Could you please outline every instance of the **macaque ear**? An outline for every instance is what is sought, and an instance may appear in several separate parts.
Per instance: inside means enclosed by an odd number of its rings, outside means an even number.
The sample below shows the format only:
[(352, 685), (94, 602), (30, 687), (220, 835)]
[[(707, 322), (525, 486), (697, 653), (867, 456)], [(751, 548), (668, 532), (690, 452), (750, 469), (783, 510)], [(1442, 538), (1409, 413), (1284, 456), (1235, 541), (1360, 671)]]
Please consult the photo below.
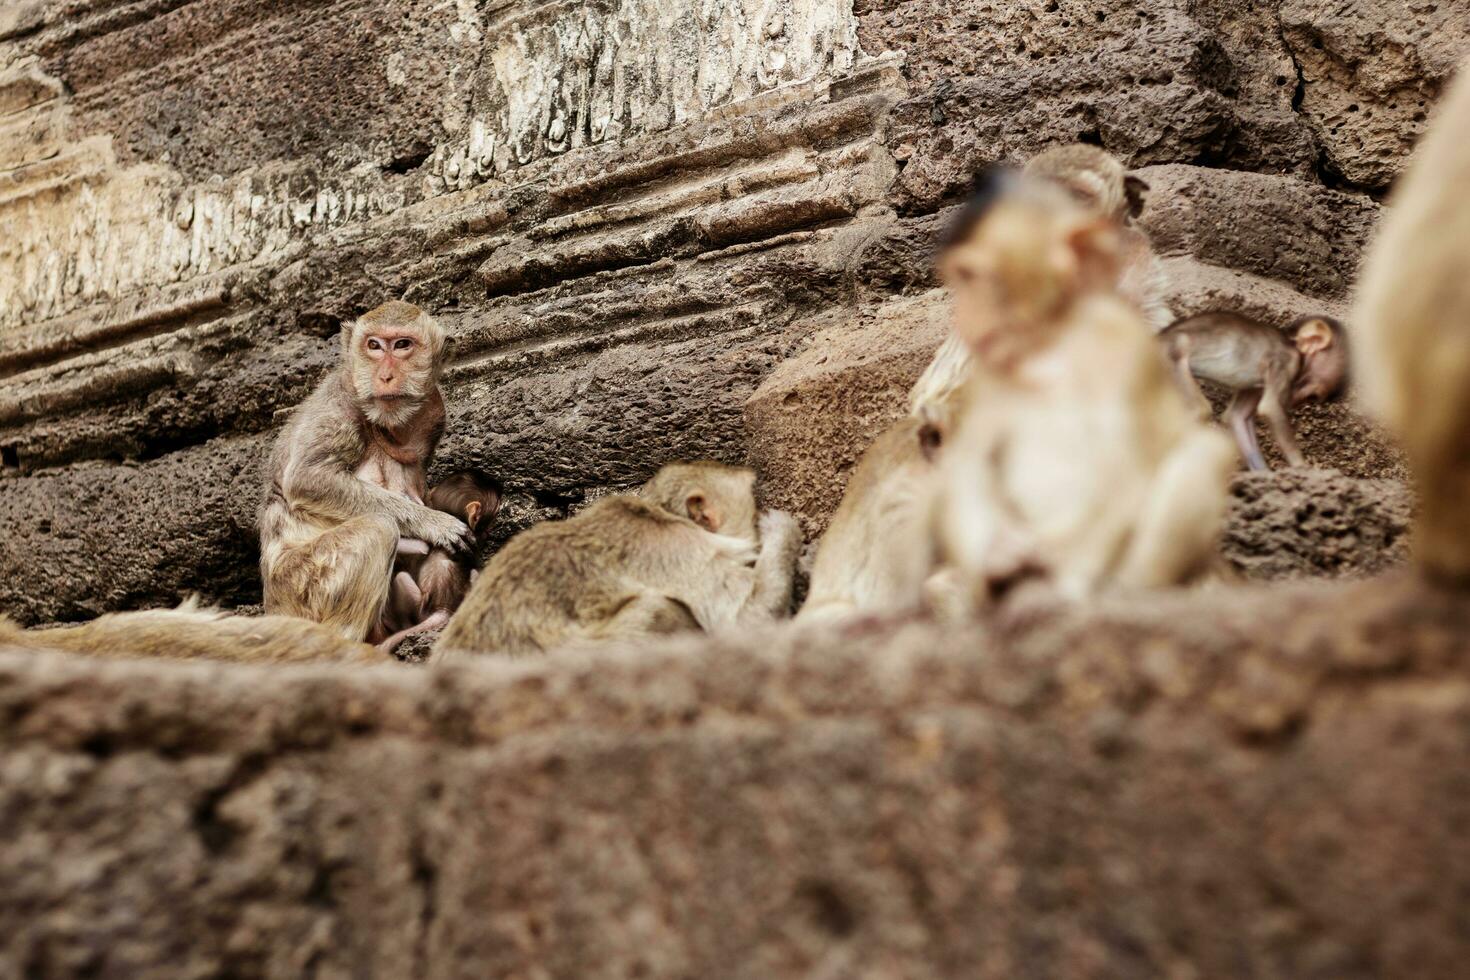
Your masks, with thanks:
[(1140, 216), (1146, 204), (1147, 195), (1150, 190), (1148, 183), (1139, 177), (1129, 175), (1124, 178), (1124, 191), (1127, 204), (1126, 212), (1129, 218), (1136, 218)]
[(466, 504), (465, 513), (465, 521), (468, 527), (474, 530), (477, 526), (481, 516), (482, 508), (481, 502), (477, 500), (473, 500)]
[(722, 522), (720, 515), (703, 494), (695, 493), (686, 497), (686, 510), (690, 519), (705, 529), (712, 532), (718, 532)]
[(1330, 326), (1319, 318), (1304, 322), (1297, 330), (1294, 339), (1295, 345), (1305, 358), (1330, 348), (1336, 340)]
[(1114, 282), (1118, 274), (1119, 254), (1120, 246), (1117, 227), (1111, 219), (1097, 219), (1088, 221), (1069, 231), (1066, 236), (1066, 249), (1075, 263), (1079, 280), (1084, 288), (1100, 287)]

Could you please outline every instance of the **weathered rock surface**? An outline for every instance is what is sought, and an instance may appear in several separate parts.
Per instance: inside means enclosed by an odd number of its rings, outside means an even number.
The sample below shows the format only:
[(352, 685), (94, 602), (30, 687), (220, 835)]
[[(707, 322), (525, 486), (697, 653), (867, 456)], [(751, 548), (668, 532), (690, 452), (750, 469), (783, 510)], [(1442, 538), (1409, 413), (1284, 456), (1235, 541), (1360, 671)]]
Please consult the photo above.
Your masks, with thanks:
[(1462, 907), (1470, 873), (1462, 760), (1470, 749), (1470, 605), (1383, 579), (1362, 585), (1168, 596), (1070, 614), (1038, 612), (989, 630), (941, 631), (915, 623), (874, 624), (508, 664), (493, 661), (457, 669), (279, 670), (85, 662), (47, 655), (0, 655), (0, 972), (7, 976), (471, 977), (1104, 976), (1457, 977), (1470, 950)]

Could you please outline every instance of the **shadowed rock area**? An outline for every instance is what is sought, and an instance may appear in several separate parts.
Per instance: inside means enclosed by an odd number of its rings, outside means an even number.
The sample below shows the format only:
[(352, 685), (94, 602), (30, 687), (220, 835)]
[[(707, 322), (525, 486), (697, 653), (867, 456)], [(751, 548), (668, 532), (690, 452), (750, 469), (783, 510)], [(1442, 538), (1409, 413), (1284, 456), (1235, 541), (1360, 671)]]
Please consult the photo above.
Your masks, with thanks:
[(0, 807), (10, 831), (0, 838), (0, 973), (19, 976), (723, 976), (1457, 976), (1469, 950), (1460, 901), (1470, 881), (1463, 760), (1470, 747), (1469, 605), (1396, 578), (1358, 585), (1162, 596), (1069, 613), (1039, 611), (985, 628), (947, 632), (916, 622), (758, 636), (452, 669), (223, 669), (0, 654)]

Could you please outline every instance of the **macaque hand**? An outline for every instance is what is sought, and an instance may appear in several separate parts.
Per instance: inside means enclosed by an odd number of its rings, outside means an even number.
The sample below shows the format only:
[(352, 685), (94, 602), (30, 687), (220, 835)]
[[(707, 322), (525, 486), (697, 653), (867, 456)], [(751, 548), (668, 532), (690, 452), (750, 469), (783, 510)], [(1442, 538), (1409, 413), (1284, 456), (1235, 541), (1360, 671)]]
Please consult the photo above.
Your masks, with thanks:
[(465, 523), (452, 515), (426, 509), (416, 529), (416, 535), (435, 547), (443, 549), (456, 558), (471, 557), (475, 551), (475, 539), (473, 533)]
[(430, 550), (428, 542), (416, 538), (406, 537), (399, 537), (396, 552), (398, 556), (426, 556)]

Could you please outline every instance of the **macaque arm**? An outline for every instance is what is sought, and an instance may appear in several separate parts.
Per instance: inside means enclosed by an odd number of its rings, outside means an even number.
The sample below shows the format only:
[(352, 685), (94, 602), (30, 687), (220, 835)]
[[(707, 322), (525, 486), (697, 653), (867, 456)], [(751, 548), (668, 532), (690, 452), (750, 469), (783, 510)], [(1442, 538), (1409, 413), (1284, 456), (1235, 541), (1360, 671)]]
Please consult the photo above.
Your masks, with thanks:
[(1290, 390), (1290, 380), (1275, 374), (1268, 374), (1259, 405), (1259, 410), (1270, 428), (1275, 442), (1290, 466), (1305, 466), (1305, 459), (1295, 439), (1293, 428), (1287, 414), (1286, 403)]
[(1200, 428), (1186, 436), (1160, 466), (1149, 490), (1139, 521), (1118, 574), (1118, 585), (1131, 588), (1155, 588), (1182, 584), (1206, 567), (1219, 535), (1227, 505), (1229, 478), (1235, 467), (1235, 454), (1228, 440), (1217, 430)]
[(359, 438), (341, 425), (320, 417), (316, 424), (307, 426), (296, 438), (301, 451), (288, 461), (282, 474), (282, 491), (290, 505), (340, 519), (375, 513), (388, 515), (398, 526), (401, 536), (426, 540), (433, 544), (451, 546), (459, 536), (452, 533), (453, 526), (463, 527), (462, 523), (450, 515), (442, 514), (404, 496), (357, 478), (351, 471), (354, 460), (349, 457), (362, 447)]
[(1262, 396), (1261, 389), (1248, 389), (1237, 392), (1226, 411), (1226, 417), (1240, 452), (1250, 469), (1260, 471), (1269, 469), (1260, 450), (1254, 424), (1256, 407)]
[(792, 604), (794, 568), (803, 543), (799, 523), (790, 515), (780, 511), (771, 511), (762, 515), (760, 521), (761, 548), (754, 565), (754, 584), (748, 597), (737, 615), (737, 621), (763, 621), (788, 615)]

